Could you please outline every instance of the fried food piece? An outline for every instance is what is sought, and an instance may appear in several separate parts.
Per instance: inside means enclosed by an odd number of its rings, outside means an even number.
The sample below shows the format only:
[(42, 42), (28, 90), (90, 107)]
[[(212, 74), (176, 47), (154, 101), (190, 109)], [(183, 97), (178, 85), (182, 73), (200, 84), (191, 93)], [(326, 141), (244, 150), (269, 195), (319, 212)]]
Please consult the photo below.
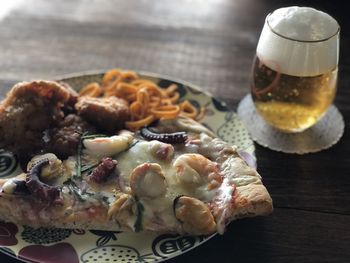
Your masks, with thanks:
[(28, 158), (42, 147), (43, 143), (43, 133), (49, 126), (63, 118), (63, 113), (61, 109), (65, 103), (69, 100), (70, 96), (69, 92), (61, 85), (55, 82), (49, 81), (40, 81), (22, 82), (15, 85), (7, 94), (5, 99), (0, 104), (0, 147), (12, 151), (20, 157), (24, 157)]
[(96, 128), (84, 120), (80, 116), (73, 114), (69, 114), (55, 127), (50, 131), (50, 140), (47, 148), (48, 152), (54, 152), (59, 158), (64, 159), (68, 157), (76, 154), (78, 145), (80, 141), (81, 133), (88, 132), (92, 134), (96, 132)]
[(69, 112), (70, 113), (75, 112), (74, 106), (78, 100), (78, 96), (79, 96), (78, 92), (72, 88), (69, 84), (63, 81), (59, 81), (59, 84), (63, 86), (69, 93), (69, 98), (66, 104), (64, 105), (64, 109), (63, 109), (65, 113)]
[(115, 97), (93, 98), (95, 97), (82, 96), (84, 97), (79, 97), (78, 101), (75, 106), (78, 114), (88, 121), (97, 126), (102, 130), (108, 132), (114, 132), (124, 127), (124, 123), (130, 119), (130, 113), (127, 101), (123, 99)]

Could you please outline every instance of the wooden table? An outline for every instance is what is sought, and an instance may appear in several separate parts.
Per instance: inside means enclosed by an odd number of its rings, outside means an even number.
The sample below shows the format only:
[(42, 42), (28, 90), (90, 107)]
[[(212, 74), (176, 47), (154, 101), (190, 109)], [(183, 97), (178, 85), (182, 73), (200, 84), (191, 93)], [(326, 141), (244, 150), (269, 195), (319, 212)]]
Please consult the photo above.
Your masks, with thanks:
[[(300, 156), (275, 152), (256, 145), (259, 170), (274, 201), (275, 212), (269, 217), (240, 220), (231, 224), (224, 236), (217, 236), (203, 245), (168, 262), (346, 262), (350, 262), (350, 102), (350, 21), (347, 8), (332, 1), (289, 1), (219, 0), (143, 1), (131, 0), (119, 1), (57, 0), (53, 1), (31, 0), (27, 1), (5, 1), (0, 3), (0, 85), (2, 94), (18, 81), (38, 78), (51, 79), (63, 74), (91, 70), (117, 67), (154, 72), (164, 74), (191, 82), (210, 92), (234, 109), (240, 100), (248, 91), (248, 77), (255, 50), (265, 17), (270, 11), (279, 7), (298, 4), (312, 6), (330, 13), (338, 20), (342, 28), (341, 37), (339, 88), (335, 103), (343, 115), (346, 123), (345, 134), (339, 143), (330, 149), (317, 153)], [(0, 254), (0, 262), (18, 262), (7, 256)]]

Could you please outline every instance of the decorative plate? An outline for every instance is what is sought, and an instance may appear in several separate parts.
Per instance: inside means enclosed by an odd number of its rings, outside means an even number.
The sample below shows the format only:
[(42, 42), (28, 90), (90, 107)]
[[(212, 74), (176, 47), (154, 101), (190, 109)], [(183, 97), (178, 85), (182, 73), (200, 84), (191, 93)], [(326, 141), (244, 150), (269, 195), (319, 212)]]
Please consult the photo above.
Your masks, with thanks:
[[(93, 262), (106, 263), (159, 262), (179, 255), (193, 248), (210, 239), (213, 236), (182, 236), (170, 234), (147, 234), (75, 229), (73, 230), (68, 229), (44, 228), (35, 229), (30, 227), (0, 222), (0, 251), (18, 259), (29, 262), (52, 262), (88, 263)], [(254, 145), (241, 121), (237, 117), (236, 113), (228, 110), (225, 104), (217, 100), (209, 94), (190, 84), (182, 81), (176, 81), (169, 78), (140, 72), (141, 77), (146, 78), (158, 83), (160, 87), (167, 87), (173, 83), (177, 84), (181, 99), (187, 99), (198, 108), (205, 107), (205, 116), (201, 122), (207, 127), (215, 132), (219, 137), (233, 145), (237, 145), (240, 153), (250, 166), (256, 167), (256, 161), (254, 155)], [(14, 176), (21, 172), (16, 159), (10, 152), (0, 150), (0, 179)], [(90, 82), (101, 81), (103, 74), (97, 73), (60, 78), (78, 90)]]

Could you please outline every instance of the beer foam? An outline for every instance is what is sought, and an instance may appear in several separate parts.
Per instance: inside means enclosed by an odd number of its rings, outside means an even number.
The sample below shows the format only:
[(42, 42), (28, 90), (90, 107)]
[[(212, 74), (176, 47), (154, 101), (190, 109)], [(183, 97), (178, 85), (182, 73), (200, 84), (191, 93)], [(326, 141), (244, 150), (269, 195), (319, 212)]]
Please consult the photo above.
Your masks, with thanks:
[(271, 68), (282, 73), (295, 76), (313, 76), (322, 74), (330, 71), (336, 68), (338, 63), (339, 49), (339, 35), (336, 34), (339, 28), (337, 21), (329, 15), (313, 8), (292, 6), (292, 7), (281, 8), (276, 10), (266, 18), (265, 24), (261, 34), (257, 48), (257, 54), (262, 63)]
[(319, 41), (327, 38), (335, 34), (339, 27), (338, 23), (329, 15), (323, 12), (317, 10), (313, 8), (305, 7), (300, 7), (294, 6), (292, 7), (282, 8), (278, 9), (271, 14), (268, 18), (268, 22), (271, 28), (276, 32), (286, 37), (302, 41)]

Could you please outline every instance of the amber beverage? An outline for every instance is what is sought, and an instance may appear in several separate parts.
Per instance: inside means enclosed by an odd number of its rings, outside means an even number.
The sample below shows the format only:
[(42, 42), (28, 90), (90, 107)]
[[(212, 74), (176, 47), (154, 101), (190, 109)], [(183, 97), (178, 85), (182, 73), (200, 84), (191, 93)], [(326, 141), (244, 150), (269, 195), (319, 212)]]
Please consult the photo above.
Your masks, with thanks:
[[(277, 10), (268, 16), (259, 40), (257, 51), (253, 64), (250, 81), (251, 92), (257, 112), (272, 126), (284, 132), (300, 132), (314, 125), (325, 113), (333, 101), (336, 93), (338, 70), (338, 60), (339, 26), (333, 18), (326, 14), (311, 8), (290, 7)], [(305, 20), (308, 24), (303, 24), (303, 19)], [(314, 22), (317, 26), (312, 26)]]
[(337, 67), (333, 70), (317, 76), (294, 76), (277, 72), (263, 64), (257, 56), (254, 63), (251, 90), (252, 96), (257, 110), (265, 120), (273, 126), (285, 132), (294, 132), (301, 131), (313, 125), (322, 117), (333, 100), (336, 93), (337, 75)]

